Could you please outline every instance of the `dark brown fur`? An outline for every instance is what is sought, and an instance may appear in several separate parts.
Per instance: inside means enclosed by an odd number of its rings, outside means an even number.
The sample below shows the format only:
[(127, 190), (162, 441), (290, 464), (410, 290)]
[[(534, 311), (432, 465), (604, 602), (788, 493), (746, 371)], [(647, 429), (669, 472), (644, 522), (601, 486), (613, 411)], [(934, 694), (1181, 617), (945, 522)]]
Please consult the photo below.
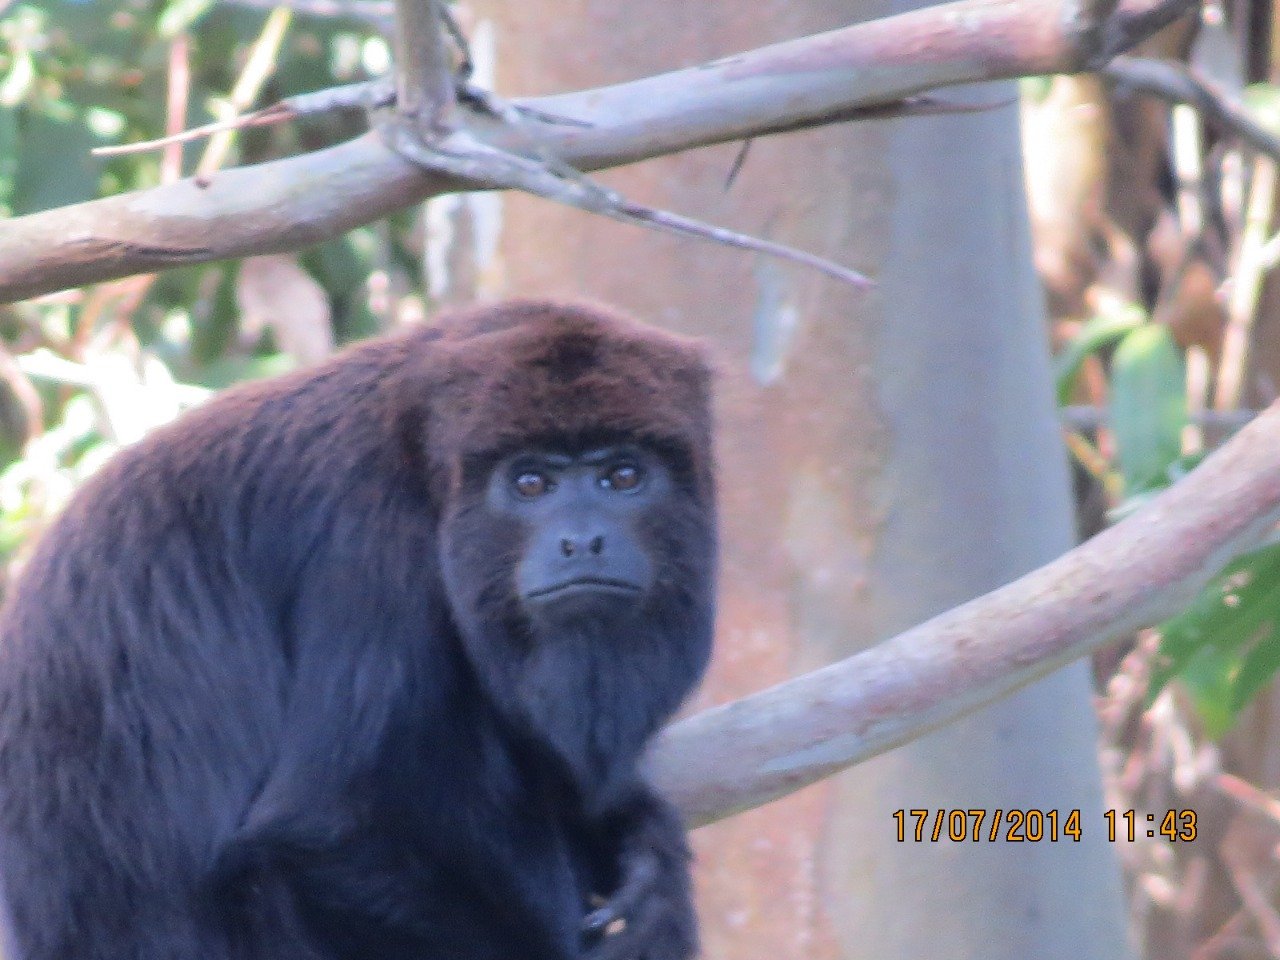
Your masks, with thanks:
[[(592, 307), (528, 301), (485, 307), (351, 349), (319, 368), (232, 390), (113, 459), (78, 495), (36, 550), (0, 617), (0, 856), (22, 960), (508, 960), (685, 959), (694, 943), (684, 840), (677, 817), (635, 774), (639, 748), (702, 674), (710, 641), (715, 540), (707, 365), (696, 346)], [(522, 664), (509, 610), (471, 609), (456, 598), (517, 550), (488, 519), (467, 471), (504, 451), (535, 442), (571, 446), (617, 438), (661, 449), (683, 479), (679, 498), (645, 529), (663, 570), (643, 628), (630, 638), (581, 635), (544, 649), (539, 669), (567, 684), (552, 717), (502, 699), (506, 675)], [(580, 939), (586, 897), (625, 885), (639, 862), (659, 878), (643, 890), (626, 938)], [(609, 755), (608, 771), (552, 750), (542, 731)]]
[(709, 368), (695, 344), (595, 308), (534, 301), (508, 303), (499, 311), (482, 310), (456, 315), (441, 327), (445, 337), (440, 353), (439, 386), (433, 389), (429, 429), (433, 449), (456, 461), (465, 455), (517, 446), (533, 438), (586, 436), (601, 430), (688, 452), (701, 491), (708, 496), (712, 477)]

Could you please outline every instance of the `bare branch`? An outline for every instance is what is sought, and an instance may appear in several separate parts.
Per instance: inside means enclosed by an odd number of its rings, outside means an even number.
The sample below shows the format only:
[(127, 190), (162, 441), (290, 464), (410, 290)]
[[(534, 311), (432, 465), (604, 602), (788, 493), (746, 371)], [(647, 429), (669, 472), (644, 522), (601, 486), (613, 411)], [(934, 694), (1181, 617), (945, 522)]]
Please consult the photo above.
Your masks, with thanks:
[[(590, 171), (696, 147), (826, 124), (858, 116), (939, 86), (1075, 69), (1095, 55), (1060, 23), (1061, 0), (960, 0), (747, 52), (700, 66), (620, 85), (518, 103), (549, 152), (577, 170)], [(206, 189), (189, 181), (18, 218), (0, 224), (0, 302), (135, 273), (225, 258), (284, 251), (323, 240), (436, 194), (468, 187), (458, 179), (425, 173), (387, 148), (376, 136), (366, 136), (336, 148), (217, 175)], [(1155, 26), (1194, 7), (1196, 0), (1124, 0), (1110, 22), (1110, 33), (1141, 40), (1136, 24)], [(499, 128), (483, 138), (498, 150), (523, 150), (526, 132)], [(569, 122), (545, 122), (542, 117), (566, 118)]]
[(144, 152), (203, 138), (223, 131), (278, 124), (302, 117), (346, 110), (371, 111), (394, 104), (396, 96), (394, 82), (388, 78), (333, 87), (289, 97), (263, 108), (220, 121), (178, 132), (152, 140), (92, 148), (91, 153), (96, 156), (111, 156)]
[(237, 130), (254, 127), (272, 125), (294, 119), (297, 115), (286, 106), (286, 102), (282, 101), (266, 108), (223, 121), (219, 121), (177, 132), (152, 140), (97, 147), (90, 150), (93, 156), (114, 156), (146, 152), (207, 137), (220, 132)]
[(1280, 161), (1280, 139), (1258, 123), (1245, 108), (1214, 87), (1212, 83), (1183, 64), (1122, 56), (1115, 59), (1098, 72), (1103, 78), (1118, 87), (1154, 96), (1171, 103), (1185, 104), (1194, 108), (1211, 127), (1236, 138), (1254, 150)]
[[(464, 85), (460, 92), (472, 106), (504, 121), (512, 129), (525, 130), (535, 161), (470, 140), (472, 148), (466, 153), (449, 150), (450, 135), (424, 137), (415, 122), (384, 114), (379, 130), (397, 152), (426, 170), (480, 183), (489, 188), (517, 189), (632, 224), (770, 255), (814, 268), (838, 280), (864, 289), (872, 284), (868, 278), (833, 261), (784, 245), (629, 201), (593, 182), (537, 144), (537, 132), (525, 124), (528, 118), (548, 123), (588, 126), (509, 103), (487, 91)], [(164, 148), (222, 131), (281, 123), (303, 115), (362, 107), (370, 110), (396, 104), (393, 85), (381, 80), (333, 88), (287, 99), (252, 113), (153, 140), (93, 149), (93, 155), (118, 155)], [(981, 104), (948, 102), (924, 95), (857, 111), (862, 118), (881, 118), (978, 112), (1014, 103), (1010, 100)], [(460, 46), (464, 42), (451, 18), (444, 19)], [(455, 132), (452, 138), (469, 137), (465, 132)]]
[(452, 124), (456, 101), (453, 71), (448, 53), (441, 9), (442, 0), (395, 0), (396, 20), (396, 52), (397, 112), (425, 133), (446, 130)]
[(836, 664), (678, 723), (663, 735), (650, 762), (653, 774), (694, 825), (706, 823), (774, 799), (950, 722), (1138, 628), (1153, 625), (1184, 608), (1197, 591), (1234, 556), (1257, 543), (1280, 519), (1280, 402), (1264, 412), (1187, 477), (1127, 519), (1047, 565), (1010, 584)]
[[(427, 170), (491, 188), (515, 189), (626, 223), (761, 253), (815, 268), (831, 277), (864, 290), (873, 283), (865, 276), (830, 260), (787, 246), (630, 201), (615, 191), (606, 188), (560, 160), (535, 141), (526, 144), (533, 156), (497, 149), (472, 137), (468, 131), (458, 130), (424, 140), (417, 126), (395, 114), (383, 121), (379, 130), (397, 152)], [(490, 101), (513, 129), (526, 129), (523, 119), (511, 108), (491, 96)]]
[[(265, 107), (225, 121), (218, 121), (151, 140), (96, 147), (90, 151), (93, 156), (115, 156), (153, 151), (173, 144), (194, 141), (222, 131), (280, 124), (307, 116), (350, 110), (370, 111), (396, 105), (394, 83), (381, 79), (328, 88), (283, 99)], [(837, 119), (845, 121), (977, 113), (1014, 104), (1013, 98), (983, 103), (951, 101), (925, 95), (920, 95), (882, 104), (856, 109)], [(511, 103), (510, 108), (523, 121), (528, 119), (547, 124), (590, 128), (590, 124), (540, 111), (526, 104)], [(458, 93), (478, 108), (492, 113), (496, 98), (492, 94), (474, 87), (463, 87)]]
[[(872, 282), (864, 275), (828, 259), (782, 244), (737, 232), (680, 215), (620, 199), (616, 205), (616, 218), (625, 222), (655, 227), (680, 236), (699, 237), (720, 244), (756, 252), (786, 260), (816, 269), (832, 278), (861, 289), (872, 286)], [(608, 216), (615, 216), (613, 210), (601, 211)]]

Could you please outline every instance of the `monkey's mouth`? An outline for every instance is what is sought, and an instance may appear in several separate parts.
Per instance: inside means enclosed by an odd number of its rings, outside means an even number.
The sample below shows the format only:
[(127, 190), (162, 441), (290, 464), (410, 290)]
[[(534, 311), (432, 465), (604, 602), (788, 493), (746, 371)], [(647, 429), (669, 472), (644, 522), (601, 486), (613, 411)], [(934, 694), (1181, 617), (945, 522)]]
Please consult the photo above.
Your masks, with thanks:
[(542, 600), (555, 597), (589, 593), (602, 593), (639, 594), (642, 588), (631, 582), (615, 578), (591, 576), (582, 577), (529, 591), (525, 596), (527, 600)]

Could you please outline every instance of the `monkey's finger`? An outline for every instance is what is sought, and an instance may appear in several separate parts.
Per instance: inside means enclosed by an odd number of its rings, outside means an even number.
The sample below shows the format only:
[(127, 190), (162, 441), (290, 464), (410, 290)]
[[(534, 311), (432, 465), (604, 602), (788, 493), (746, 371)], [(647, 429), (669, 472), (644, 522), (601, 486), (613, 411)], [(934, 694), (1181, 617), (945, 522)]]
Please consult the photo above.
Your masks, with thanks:
[(653, 890), (660, 873), (657, 858), (652, 852), (646, 852), (635, 857), (628, 865), (621, 885), (603, 906), (589, 914), (583, 921), (583, 931), (589, 934), (603, 934), (609, 925), (620, 919), (628, 919), (634, 912), (636, 908)]
[(645, 915), (633, 921), (628, 921), (620, 931), (604, 937), (584, 953), (584, 960), (641, 960), (645, 953), (645, 949), (658, 920), (657, 912), (645, 911)]
[(649, 901), (640, 917), (623, 932), (607, 938), (584, 954), (583, 960), (692, 960), (698, 954), (698, 941), (695, 921), (682, 905), (674, 905), (668, 901), (654, 899)]

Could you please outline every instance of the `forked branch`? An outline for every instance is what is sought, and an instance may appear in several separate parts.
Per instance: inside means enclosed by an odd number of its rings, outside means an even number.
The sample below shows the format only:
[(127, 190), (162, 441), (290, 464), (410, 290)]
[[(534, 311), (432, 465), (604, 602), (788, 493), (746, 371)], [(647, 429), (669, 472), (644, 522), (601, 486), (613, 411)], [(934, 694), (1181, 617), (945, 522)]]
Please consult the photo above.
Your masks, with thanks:
[[(705, 145), (806, 128), (855, 118), (937, 88), (955, 84), (1092, 68), (1197, 6), (1195, 0), (1121, 0), (1097, 29), (1077, 30), (1062, 17), (1064, 0), (960, 0), (751, 51), (707, 64), (611, 87), (520, 102), (545, 149), (574, 169), (587, 172)], [(426, 173), (398, 156), (373, 134), (331, 149), (218, 174), (206, 186), (189, 181), (13, 219), (0, 227), (0, 303), (105, 279), (219, 259), (286, 251), (327, 239), (434, 195), (477, 186), (459, 178)], [(493, 147), (518, 153), (527, 148), (527, 132), (502, 127), (481, 139)], [(470, 118), (460, 110), (459, 125), (493, 126), (492, 118)]]

